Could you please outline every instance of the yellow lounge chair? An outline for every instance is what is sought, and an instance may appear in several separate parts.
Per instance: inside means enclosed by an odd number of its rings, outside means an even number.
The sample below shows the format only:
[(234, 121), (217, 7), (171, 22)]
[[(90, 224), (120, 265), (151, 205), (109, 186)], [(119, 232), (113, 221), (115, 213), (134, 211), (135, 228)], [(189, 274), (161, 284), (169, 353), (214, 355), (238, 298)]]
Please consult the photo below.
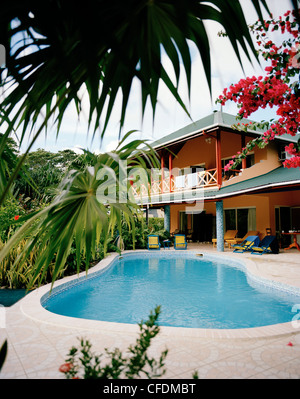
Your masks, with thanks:
[(152, 249), (156, 249), (160, 250), (160, 247), (161, 245), (159, 241), (159, 236), (157, 235), (149, 235), (148, 238), (148, 245), (147, 243), (148, 250)]
[[(226, 242), (226, 240), (231, 240), (235, 239), (235, 238), (237, 234), (238, 230), (227, 230), (225, 234), (224, 235), (224, 242)], [(213, 246), (215, 247), (217, 243), (217, 239), (215, 238), (216, 239), (212, 239)]]
[(182, 249), (186, 249), (187, 247), (187, 243), (185, 235), (181, 234), (176, 234), (174, 237), (174, 248), (175, 250)]

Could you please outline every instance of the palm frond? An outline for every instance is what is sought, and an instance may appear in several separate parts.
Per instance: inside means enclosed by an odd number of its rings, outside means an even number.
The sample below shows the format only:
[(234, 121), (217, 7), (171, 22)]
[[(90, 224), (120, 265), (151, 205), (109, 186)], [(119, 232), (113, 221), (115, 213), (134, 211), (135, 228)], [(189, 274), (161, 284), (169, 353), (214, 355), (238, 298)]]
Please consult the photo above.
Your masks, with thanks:
[[(138, 148), (146, 142), (138, 140), (127, 143), (123, 140), (115, 151), (108, 154), (95, 155), (87, 152), (89, 156), (89, 164), (81, 170), (70, 171), (63, 180), (59, 188), (59, 193), (54, 200), (47, 208), (23, 218), (24, 223), (10, 239), (0, 253), (0, 263), (24, 237), (29, 237), (25, 249), (16, 261), (16, 265), (24, 262), (34, 248), (39, 248), (39, 256), (35, 264), (35, 271), (30, 286), (42, 280), (46, 273), (50, 264), (54, 265), (53, 272), (53, 282), (64, 268), (74, 240), (76, 247), (77, 268), (79, 272), (81, 254), (86, 258), (86, 269), (88, 269), (91, 259), (95, 254), (100, 241), (106, 244), (117, 225), (120, 231), (121, 221), (124, 216), (134, 236), (135, 216), (140, 216), (139, 208), (129, 194), (124, 200), (122, 194), (130, 188), (129, 178), (130, 168), (139, 166), (144, 168), (150, 160), (148, 167), (159, 165), (154, 150)], [(124, 136), (130, 140), (130, 133)], [(150, 177), (146, 174), (147, 183)], [(120, 168), (124, 169), (120, 174)]]

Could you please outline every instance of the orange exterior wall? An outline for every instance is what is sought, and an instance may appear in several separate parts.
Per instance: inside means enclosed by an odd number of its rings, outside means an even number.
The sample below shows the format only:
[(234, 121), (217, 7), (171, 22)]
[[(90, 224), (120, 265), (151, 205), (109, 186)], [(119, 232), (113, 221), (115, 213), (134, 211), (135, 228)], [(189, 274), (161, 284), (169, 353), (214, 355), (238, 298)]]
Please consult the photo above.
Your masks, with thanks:
[[(275, 207), (280, 206), (290, 206), (288, 207), (300, 206), (300, 191), (289, 192), (237, 196), (223, 200), (223, 205), (224, 209), (235, 208), (252, 207), (256, 207), (256, 227), (260, 234), (260, 238), (263, 238), (266, 233), (266, 228), (270, 228), (275, 235)], [(212, 132), (210, 135), (201, 136), (190, 140), (185, 143), (172, 162), (173, 170), (176, 177), (176, 168), (180, 169), (198, 165), (205, 163), (205, 169), (216, 169), (216, 140), (212, 137), (216, 134)], [(245, 169), (240, 175), (222, 183), (225, 185), (232, 184), (256, 176), (261, 175), (281, 165), (278, 159), (277, 143), (269, 143), (271, 144), (263, 149), (255, 147), (254, 152), (255, 164), (250, 168)], [(221, 131), (221, 159), (230, 158), (242, 149), (242, 144), (241, 135), (225, 131)], [(184, 211), (189, 208), (193, 210), (193, 205), (183, 204), (171, 204), (170, 211), (170, 231), (172, 232), (179, 228), (179, 212)], [(203, 206), (207, 214), (216, 215), (216, 207), (214, 202), (206, 202)], [(205, 140), (211, 136), (211, 144), (207, 143)], [(191, 217), (188, 217), (188, 228), (191, 228), (190, 221)], [(251, 139), (246, 137), (245, 144)]]
[[(210, 137), (209, 135), (198, 137), (190, 140), (186, 142), (173, 161), (173, 168), (180, 168), (189, 167), (193, 165), (197, 165), (205, 163), (205, 169), (212, 169), (216, 167), (216, 152), (214, 135), (212, 132), (211, 137), (211, 142), (209, 145), (205, 140)], [(240, 135), (228, 132), (221, 132), (221, 158), (228, 158), (232, 156), (242, 148)], [(246, 139), (246, 143), (250, 140)]]
[[(266, 228), (271, 228), (273, 234), (275, 234), (275, 207), (282, 206), (286, 206), (293, 207), (300, 206), (300, 191), (292, 191), (288, 192), (274, 193), (267, 194), (247, 195), (237, 196), (223, 200), (223, 209), (254, 207), (256, 208), (256, 228), (259, 232), (259, 235), (262, 240), (266, 233)], [(193, 209), (193, 206), (186, 204), (171, 204), (170, 211), (170, 231), (173, 232), (174, 230), (179, 228), (179, 211), (184, 211), (188, 209)], [(216, 207), (214, 202), (206, 202), (203, 206), (207, 214), (216, 215)]]

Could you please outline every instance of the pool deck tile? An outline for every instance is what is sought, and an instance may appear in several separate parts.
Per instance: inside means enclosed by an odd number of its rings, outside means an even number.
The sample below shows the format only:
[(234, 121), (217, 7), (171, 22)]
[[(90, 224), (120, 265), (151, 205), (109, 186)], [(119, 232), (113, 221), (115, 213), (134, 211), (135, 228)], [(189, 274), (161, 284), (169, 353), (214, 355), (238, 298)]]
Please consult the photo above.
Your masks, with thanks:
[[(174, 328), (162, 327), (150, 348), (150, 354), (159, 357), (160, 353), (167, 348), (169, 352), (166, 361), (166, 373), (162, 378), (173, 379), (190, 379), (196, 370), (200, 379), (300, 379), (300, 327), (286, 324), (244, 330), (241, 335), (241, 330), (214, 330)], [(138, 330), (137, 326), (120, 324), (77, 320), (54, 315), (42, 308), (37, 299), (41, 294), (33, 292), (9, 308), (5, 308), (5, 328), (0, 328), (0, 346), (6, 338), (8, 342), (8, 354), (0, 375), (0, 379), (61, 379), (65, 377), (58, 371), (72, 345), (78, 346), (79, 338), (89, 339), (95, 353), (103, 353), (105, 348), (112, 349), (116, 347), (125, 352), (130, 344), (134, 344)], [(247, 267), (251, 273), (280, 284), (284, 283), (296, 288), (300, 288), (300, 252), (292, 250), (275, 255), (254, 256), (250, 254), (234, 254), (226, 248), (222, 256), (235, 256), (241, 259), (248, 259)], [(211, 245), (189, 244), (187, 249), (217, 254)], [(109, 262), (105, 260), (101, 267)]]

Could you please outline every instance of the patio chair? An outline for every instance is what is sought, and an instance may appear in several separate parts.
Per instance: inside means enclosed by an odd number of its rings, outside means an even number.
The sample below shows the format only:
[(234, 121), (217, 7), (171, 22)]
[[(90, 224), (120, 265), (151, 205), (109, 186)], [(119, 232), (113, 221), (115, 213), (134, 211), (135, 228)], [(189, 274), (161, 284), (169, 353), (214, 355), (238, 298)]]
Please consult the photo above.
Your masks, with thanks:
[[(226, 240), (230, 240), (235, 239), (235, 238), (237, 234), (238, 230), (227, 230), (225, 234), (224, 235), (224, 242), (226, 242)], [(217, 243), (217, 239), (215, 238), (216, 239), (212, 239), (213, 246), (215, 247)]]
[(258, 235), (258, 231), (248, 231), (244, 237), (242, 238), (238, 238), (238, 237), (231, 239), (227, 239), (225, 240), (226, 242), (229, 246), (229, 248), (234, 245), (236, 244), (240, 244), (246, 240), (249, 236), (256, 236)]
[(182, 249), (186, 249), (187, 247), (187, 243), (186, 238), (184, 234), (176, 234), (174, 237), (174, 249), (178, 250)]
[(161, 245), (159, 241), (159, 236), (157, 235), (151, 234), (153, 235), (148, 235), (148, 242), (147, 246), (148, 250), (153, 249), (161, 250), (160, 249)]
[(232, 252), (237, 252), (242, 253), (246, 251), (251, 251), (252, 247), (256, 245), (256, 246), (259, 245), (260, 241), (259, 237), (257, 236), (248, 236), (242, 243), (238, 244), (232, 245), (232, 248), (234, 248), (234, 251)]
[(270, 253), (278, 254), (279, 252), (279, 246), (277, 240), (275, 236), (268, 235), (267, 234), (259, 244), (258, 246), (254, 246), (250, 249), (252, 250), (251, 254), (255, 254), (260, 255)]

